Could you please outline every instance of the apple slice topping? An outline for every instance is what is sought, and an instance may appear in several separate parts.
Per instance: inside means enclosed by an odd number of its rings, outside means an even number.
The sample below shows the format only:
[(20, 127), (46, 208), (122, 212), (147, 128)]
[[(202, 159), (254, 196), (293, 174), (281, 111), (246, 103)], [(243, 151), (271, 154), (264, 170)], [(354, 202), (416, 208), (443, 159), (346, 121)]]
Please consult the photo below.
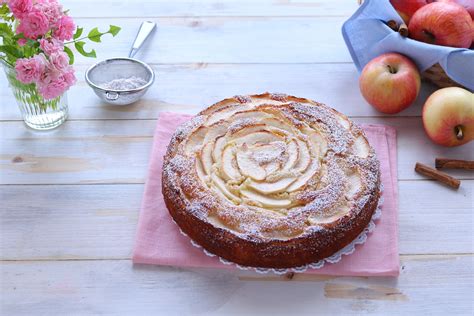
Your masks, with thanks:
[(266, 178), (271, 175), (275, 173), (280, 167), (281, 165), (282, 164), (277, 161), (273, 161), (266, 164), (265, 163), (264, 168), (266, 172)]
[(222, 155), (222, 152), (226, 144), (226, 140), (225, 136), (221, 136), (217, 138), (213, 145), (212, 153), (213, 161), (217, 164), (218, 164), (219, 166)]
[(214, 146), (214, 142), (209, 142), (204, 145), (201, 150), (200, 155), (202, 166), (204, 170), (207, 175), (210, 175), (212, 168), (213, 165), (212, 150)]
[(319, 132), (311, 128), (307, 128), (309, 129), (305, 129), (305, 132), (308, 137), (309, 144), (312, 149), (311, 151), (315, 154), (316, 157), (324, 157), (327, 151), (327, 139)]
[(243, 150), (239, 150), (236, 155), (238, 168), (243, 175), (251, 178), (255, 180), (261, 181), (265, 179), (266, 175), (266, 170), (256, 161), (251, 157), (251, 152)]
[(277, 162), (282, 160), (286, 147), (284, 142), (273, 142), (269, 144), (264, 144), (258, 143), (250, 148), (252, 158), (256, 161), (261, 165), (268, 164), (273, 162)]
[(185, 150), (186, 154), (190, 154), (196, 151), (197, 150), (199, 150), (203, 143), (203, 141), (208, 130), (204, 127), (202, 126), (200, 127), (194, 131), (192, 133), (188, 138), (185, 144)]
[(255, 121), (251, 122), (245, 122), (241, 121), (233, 124), (227, 133), (228, 136), (232, 136), (234, 139), (242, 137), (248, 135), (253, 134), (257, 132), (266, 130), (265, 125), (261, 123), (256, 123)]
[(287, 158), (285, 163), (282, 169), (283, 172), (287, 172), (291, 170), (295, 165), (298, 160), (299, 156), (299, 150), (297, 141), (295, 139), (291, 139), (291, 140), (288, 144), (286, 149)]
[(351, 199), (362, 189), (363, 185), (361, 177), (359, 172), (355, 170), (346, 175), (347, 179), (346, 192), (346, 198)]
[(230, 145), (231, 146), (226, 146), (222, 154), (221, 169), (223, 178), (226, 180), (235, 180), (241, 177), (241, 175), (235, 163), (235, 147)]
[(250, 111), (245, 111), (237, 112), (230, 117), (229, 120), (234, 122), (238, 120), (252, 119), (257, 120), (262, 120), (270, 116), (269, 114), (256, 110), (248, 110)]
[(207, 179), (205, 173), (203, 169), (203, 167), (202, 163), (200, 159), (196, 159), (195, 162), (195, 167), (198, 177), (202, 183), (206, 186), (207, 186)]
[(232, 140), (236, 145), (240, 146), (244, 144), (251, 146), (257, 143), (259, 143), (264, 144), (283, 140), (279, 136), (269, 131), (265, 130), (259, 130), (258, 132), (251, 134), (246, 135), (239, 138), (234, 138), (236, 139)]
[(239, 204), (241, 201), (241, 199), (228, 190), (228, 189), (225, 182), (214, 172), (212, 172), (211, 175), (211, 179), (213, 183), (216, 187), (215, 191), (217, 191), (221, 193), (230, 200), (236, 204)]
[(290, 177), (286, 178), (283, 178), (275, 182), (260, 182), (250, 181), (248, 185), (251, 188), (261, 193), (266, 194), (279, 193), (285, 191), (290, 185), (296, 181), (296, 177)]
[(323, 212), (316, 214), (311, 215), (308, 219), (311, 225), (315, 225), (332, 223), (350, 212), (351, 207), (349, 204), (345, 203), (337, 207), (337, 208), (334, 212), (324, 213)]
[[(295, 211), (322, 196), (324, 189), (336, 182), (337, 196), (328, 203), (334, 202), (334, 206), (314, 206), (315, 210), (306, 220), (306, 225), (322, 225), (332, 223), (350, 212), (353, 202), (364, 188), (363, 172), (346, 164), (335, 167), (338, 163), (334, 159), (345, 160), (344, 155), (334, 155), (328, 147), (331, 129), (325, 127), (328, 123), (322, 120), (306, 122), (302, 117), (293, 115), (294, 108), (283, 110), (271, 104), (252, 105), (246, 104), (234, 105), (229, 103), (209, 115), (204, 127), (193, 130), (183, 149), (190, 155), (196, 157), (195, 166), (198, 178), (206, 186), (218, 197), (233, 204), (247, 206), (249, 212), (262, 213), (264, 217), (286, 217), (290, 211)], [(347, 146), (353, 146), (347, 155), (365, 158), (369, 156), (371, 149), (365, 137), (353, 129), (351, 121), (346, 116), (330, 110), (335, 116), (328, 122), (335, 125), (344, 133), (353, 136), (343, 140)], [(234, 227), (221, 217), (217, 217), (218, 211), (210, 216), (208, 220), (217, 227), (238, 230), (239, 225)], [(263, 236), (287, 238), (281, 227), (264, 231)], [(235, 219), (229, 215), (237, 225), (243, 220), (236, 207)], [(333, 176), (335, 168), (338, 170), (337, 177)]]
[(222, 120), (226, 120), (234, 114), (234, 113), (244, 111), (250, 109), (251, 107), (250, 105), (242, 104), (243, 105), (238, 105), (224, 108), (212, 114), (207, 118), (206, 125), (209, 126), (213, 124)]
[(242, 188), (241, 193), (242, 195), (262, 205), (263, 207), (271, 209), (284, 208), (289, 206), (292, 204), (291, 200), (287, 199), (278, 199), (263, 195), (251, 190), (243, 189)]
[(284, 134), (290, 134), (290, 135), (295, 133), (295, 130), (290, 126), (286, 124), (285, 123), (285, 122), (279, 119), (272, 117), (270, 118), (266, 118), (262, 120), (261, 119), (261, 123), (264, 123), (266, 126), (271, 127), (287, 132), (287, 133)]
[(349, 129), (351, 125), (351, 124), (347, 117), (342, 115), (342, 114), (337, 113), (336, 116), (336, 118), (339, 124), (343, 126), (345, 129)]
[(367, 158), (370, 152), (370, 146), (365, 138), (361, 135), (359, 135), (355, 140), (353, 145), (352, 147), (354, 151), (354, 154), (362, 158)]
[(218, 122), (209, 127), (207, 132), (204, 138), (203, 143), (206, 144), (209, 142), (213, 142), (217, 138), (221, 136), (225, 135), (230, 125), (226, 122)]
[(296, 172), (304, 172), (308, 167), (310, 163), (311, 159), (310, 153), (308, 148), (308, 144), (304, 141), (301, 140), (297, 138), (296, 141), (298, 145), (298, 151), (299, 149), (298, 156), (298, 160), (294, 168), (295, 173)]
[(291, 184), (287, 189), (288, 192), (293, 192), (299, 189), (305, 185), (315, 174), (318, 171), (320, 163), (318, 159), (312, 159), (310, 163), (308, 168), (298, 177), (296, 181)]

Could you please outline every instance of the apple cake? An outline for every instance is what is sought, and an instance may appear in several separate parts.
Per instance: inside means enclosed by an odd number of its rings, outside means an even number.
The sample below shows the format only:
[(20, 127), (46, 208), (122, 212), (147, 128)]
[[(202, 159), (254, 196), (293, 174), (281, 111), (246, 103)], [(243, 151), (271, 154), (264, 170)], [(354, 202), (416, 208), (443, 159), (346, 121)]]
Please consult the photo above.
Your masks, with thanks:
[(166, 205), (172, 217), (184, 233), (208, 251), (225, 259), (244, 266), (272, 268), (285, 268), (301, 266), (330, 256), (354, 240), (369, 223), (378, 203), (380, 180), (379, 162), (363, 131), (346, 116), (323, 104), (311, 100), (280, 94), (265, 94), (233, 97), (214, 104), (177, 129), (171, 140), (164, 158), (162, 190)]

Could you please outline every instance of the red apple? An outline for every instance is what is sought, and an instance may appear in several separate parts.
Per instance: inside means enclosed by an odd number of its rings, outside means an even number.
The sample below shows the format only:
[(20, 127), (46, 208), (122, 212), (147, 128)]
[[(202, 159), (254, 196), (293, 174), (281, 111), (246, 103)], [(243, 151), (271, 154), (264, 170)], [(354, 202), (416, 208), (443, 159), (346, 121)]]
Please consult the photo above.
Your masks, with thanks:
[(412, 17), (409, 24), (409, 34), (411, 38), (424, 42), (432, 44), (455, 47), (469, 48), (471, 44), (472, 40), (473, 25), (471, 17), (465, 8), (455, 3), (435, 2), (426, 5), (419, 9)]
[(406, 24), (408, 24), (410, 19), (417, 10), (423, 6), (431, 2), (433, 2), (429, 0), (390, 0), (390, 1), (392, 5), (402, 18)]
[(409, 58), (397, 53), (388, 53), (379, 56), (370, 61), (364, 68), (360, 77), (359, 82), (360, 89), (362, 94), (367, 101), (369, 103), (381, 112), (391, 114), (397, 113), (405, 109), (416, 99), (420, 89), (420, 74), (415, 64)]
[(464, 7), (472, 17), (470, 18), (474, 20), (474, 0), (435, 0), (438, 2), (447, 2), (456, 3)]
[(450, 87), (437, 90), (427, 99), (423, 108), (423, 124), (426, 132), (432, 141), (438, 144), (445, 146), (458, 146), (469, 142), (474, 139), (474, 94), (464, 89), (456, 87)]
[(447, 2), (456, 3), (462, 6), (467, 10), (470, 15), (472, 20), (473, 20), (472, 25), (472, 40), (471, 49), (473, 49), (474, 47), (474, 0), (437, 0), (435, 1), (442, 2)]

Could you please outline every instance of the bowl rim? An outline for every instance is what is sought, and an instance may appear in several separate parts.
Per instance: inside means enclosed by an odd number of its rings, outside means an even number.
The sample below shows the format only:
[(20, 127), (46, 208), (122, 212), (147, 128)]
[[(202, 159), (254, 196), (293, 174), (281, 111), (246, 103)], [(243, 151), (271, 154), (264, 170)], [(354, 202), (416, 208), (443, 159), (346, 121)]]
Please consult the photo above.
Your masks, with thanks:
[[(85, 79), (89, 86), (96, 89), (106, 92), (108, 91), (111, 92), (122, 93), (127, 92), (125, 93), (132, 92), (138, 92), (146, 89), (152, 85), (155, 79), (155, 75), (153, 69), (147, 64), (139, 60), (133, 58), (123, 57), (116, 57), (114, 58), (109, 58), (98, 62), (89, 67), (85, 73)], [(150, 73), (151, 77), (146, 84), (137, 88), (131, 89), (122, 90), (112, 89), (107, 89), (100, 86), (92, 82), (89, 76), (90, 72), (101, 65), (114, 60), (124, 60), (139, 64), (143, 67)]]

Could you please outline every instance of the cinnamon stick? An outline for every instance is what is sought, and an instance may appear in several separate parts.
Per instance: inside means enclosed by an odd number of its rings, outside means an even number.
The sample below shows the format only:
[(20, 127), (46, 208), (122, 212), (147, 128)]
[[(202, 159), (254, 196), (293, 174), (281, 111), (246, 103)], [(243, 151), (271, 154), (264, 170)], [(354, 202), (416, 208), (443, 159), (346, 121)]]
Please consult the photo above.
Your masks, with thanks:
[(390, 20), (386, 22), (387, 26), (389, 26), (393, 31), (397, 32), (398, 30), (398, 23), (394, 20)]
[(415, 167), (415, 171), (421, 174), (436, 180), (442, 183), (455, 189), (458, 189), (460, 185), (460, 180), (457, 179), (452, 177), (445, 173), (417, 162)]
[(435, 161), (435, 165), (437, 169), (443, 169), (441, 168), (450, 169), (459, 169), (474, 170), (474, 161), (462, 160), (453, 159), (445, 158), (436, 158)]
[(398, 31), (399, 32), (401, 36), (406, 37), (408, 37), (409, 33), (408, 30), (408, 26), (404, 23), (402, 23), (399, 28)]

